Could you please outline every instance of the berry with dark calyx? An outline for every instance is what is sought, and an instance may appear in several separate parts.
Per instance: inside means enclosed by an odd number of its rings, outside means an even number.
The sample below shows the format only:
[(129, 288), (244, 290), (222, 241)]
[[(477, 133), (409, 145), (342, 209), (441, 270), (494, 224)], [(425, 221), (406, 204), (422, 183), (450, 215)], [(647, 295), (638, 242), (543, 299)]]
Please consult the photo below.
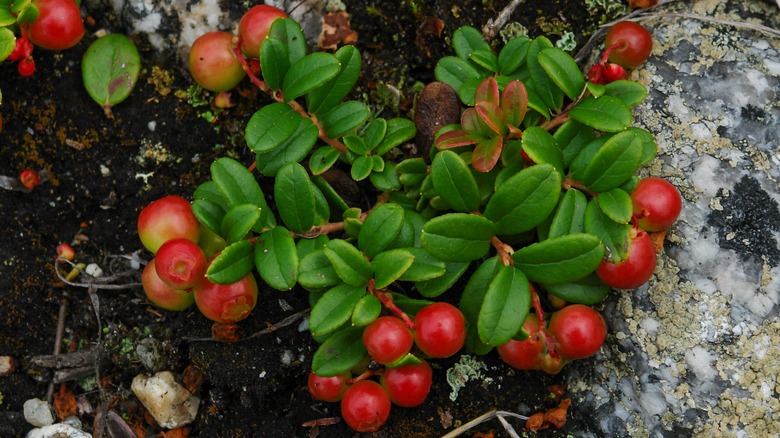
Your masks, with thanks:
[(654, 232), (665, 230), (675, 222), (682, 209), (682, 198), (676, 187), (663, 178), (650, 177), (641, 180), (631, 194), (633, 211), (637, 218), (639, 227), (647, 231)]
[(555, 350), (562, 358), (569, 360), (582, 359), (594, 355), (601, 347), (606, 339), (607, 331), (607, 325), (601, 314), (589, 306), (581, 304), (573, 304), (553, 313), (548, 326), (548, 333), (556, 340)]
[(160, 246), (167, 241), (176, 238), (185, 238), (194, 242), (198, 242), (200, 234), (200, 225), (193, 213), (190, 202), (178, 196), (170, 195), (152, 202), (141, 210), (138, 217), (138, 231), (139, 237), (144, 247), (152, 253), (156, 253)]
[(452, 356), (462, 348), (465, 342), (466, 335), (465, 318), (458, 308), (448, 303), (438, 302), (423, 307), (414, 317), (415, 329), (414, 340), (420, 351), (433, 358), (444, 358)]
[(409, 330), (401, 319), (393, 316), (381, 316), (367, 326), (364, 331), (362, 337), (362, 341), (374, 361), (381, 364), (388, 364), (397, 361), (406, 355), (410, 350), (413, 344), (413, 336)]
[(340, 401), (343, 397), (344, 393), (348, 386), (348, 381), (351, 377), (351, 373), (347, 372), (333, 376), (319, 376), (313, 371), (309, 374), (308, 381), (308, 390), (314, 399), (327, 402), (335, 402)]
[(229, 90), (235, 87), (246, 75), (241, 63), (234, 52), (236, 45), (233, 34), (222, 31), (213, 31), (202, 35), (195, 40), (191, 47), (188, 59), (190, 72), (193, 78), (200, 86), (209, 91), (220, 92)]
[(282, 10), (273, 6), (262, 4), (254, 6), (245, 12), (239, 21), (238, 32), (241, 50), (247, 57), (256, 59), (259, 58), (262, 43), (268, 35), (270, 29), (273, 22), (280, 18), (286, 18), (287, 14)]
[(504, 362), (516, 369), (527, 370), (531, 370), (540, 369), (542, 365), (542, 358), (546, 350), (546, 346), (540, 330), (537, 316), (533, 313), (529, 313), (522, 325), (522, 330), (528, 334), (528, 338), (523, 340), (511, 340), (497, 347), (497, 351)]
[(418, 364), (408, 364), (397, 367), (386, 369), (380, 378), (381, 385), (387, 390), (391, 401), (397, 405), (404, 407), (413, 407), (421, 405), (425, 400), (430, 390), (432, 382), (432, 370), (430, 366), (427, 362), (423, 361)]
[(656, 266), (656, 255), (652, 240), (646, 232), (640, 231), (635, 237), (631, 239), (630, 243), (628, 256), (623, 260), (617, 263), (612, 263), (605, 260), (600, 263), (596, 270), (597, 275), (606, 285), (619, 289), (634, 289), (642, 285), (648, 281), (653, 274)]
[(610, 83), (618, 80), (625, 79), (627, 75), (625, 69), (621, 66), (617, 64), (609, 62), (605, 64), (603, 74), (604, 83)]
[(540, 369), (546, 373), (552, 375), (558, 374), (566, 363), (566, 360), (559, 355), (554, 356), (549, 352), (542, 355)]
[(32, 3), (38, 10), (38, 18), (31, 23), (22, 25), (23, 32), (33, 44), (44, 49), (57, 51), (68, 49), (76, 45), (83, 37), (85, 30), (79, 7), (74, 0), (36, 0)]
[(621, 21), (612, 26), (607, 33), (605, 40), (605, 44), (607, 48), (605, 52), (609, 61), (626, 68), (635, 68), (640, 66), (649, 56), (652, 50), (652, 38), (648, 30), (640, 24), (632, 21)]
[(149, 301), (156, 306), (166, 310), (175, 311), (180, 311), (189, 308), (194, 302), (194, 297), (192, 292), (172, 288), (161, 280), (157, 274), (155, 266), (155, 259), (152, 259), (143, 270), (141, 282), (146, 296)]
[(156, 271), (161, 280), (170, 286), (177, 289), (189, 289), (193, 287), (204, 278), (208, 265), (205, 254), (197, 244), (185, 238), (177, 238), (166, 241), (156, 252)]
[(38, 172), (32, 169), (25, 169), (20, 172), (19, 178), (22, 185), (29, 190), (31, 190), (40, 184), (42, 178)]
[(257, 300), (258, 287), (254, 277), (251, 273), (235, 283), (225, 284), (216, 284), (205, 278), (197, 284), (193, 290), (196, 305), (202, 314), (213, 321), (222, 323), (237, 322), (246, 318), (255, 307)]
[(380, 384), (372, 380), (361, 380), (356, 382), (347, 388), (341, 401), (341, 414), (346, 423), (354, 430), (358, 432), (375, 432), (386, 422), (389, 416), (391, 408), (391, 401), (387, 392)]

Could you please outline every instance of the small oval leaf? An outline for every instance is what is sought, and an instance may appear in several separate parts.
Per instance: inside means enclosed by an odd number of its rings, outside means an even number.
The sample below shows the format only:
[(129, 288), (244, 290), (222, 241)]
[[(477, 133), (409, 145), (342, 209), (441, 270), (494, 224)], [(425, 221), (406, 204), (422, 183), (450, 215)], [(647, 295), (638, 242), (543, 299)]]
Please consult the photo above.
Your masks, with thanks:
[(228, 284), (236, 282), (240, 280), (250, 273), (254, 268), (253, 254), (254, 250), (254, 246), (249, 241), (241, 240), (228, 246), (219, 253), (211, 262), (207, 270), (206, 276), (211, 281), (218, 284)]
[(599, 238), (591, 234), (571, 234), (550, 239), (527, 246), (516, 251), (511, 255), (516, 268), (522, 270), (530, 281), (548, 284), (554, 284), (571, 282), (579, 279), (593, 272), (602, 260), (605, 250)]
[(318, 349), (315, 353), (312, 359), (312, 369), (317, 375), (325, 377), (332, 376), (346, 372), (357, 365), (369, 355), (362, 341), (363, 327), (347, 327), (328, 338)]
[(470, 277), (464, 289), (460, 299), (459, 306), (467, 322), (467, 332), (465, 345), (467, 349), (479, 355), (487, 354), (494, 347), (485, 343), (480, 339), (478, 331), (478, 324), (479, 314), (483, 304), (486, 293), (493, 279), (498, 272), (502, 265), (498, 257), (493, 257), (481, 263)]
[(538, 59), (539, 63), (546, 72), (552, 81), (572, 100), (576, 100), (582, 92), (585, 86), (585, 79), (574, 59), (564, 51), (556, 47), (544, 48), (539, 54)]
[(325, 255), (331, 263), (337, 274), (343, 282), (355, 287), (365, 286), (374, 273), (370, 263), (359, 250), (349, 243), (340, 239), (334, 239), (327, 243), (324, 249)]
[(404, 211), (402, 207), (394, 203), (387, 203), (381, 205), (373, 210), (365, 219), (358, 239), (358, 247), (371, 259), (385, 249), (396, 237), (399, 233), (404, 223)]
[(362, 68), (362, 60), (360, 51), (351, 45), (345, 45), (335, 52), (335, 56), (339, 61), (341, 65), (340, 70), (336, 76), (329, 80), (326, 84), (307, 94), (307, 105), (310, 112), (319, 115), (331, 109), (347, 96), (354, 86), (358, 79)]
[(378, 318), (383, 308), (381, 303), (374, 295), (368, 294), (361, 298), (355, 306), (352, 315), (351, 322), (353, 326), (361, 327), (369, 324)]
[(338, 105), (321, 115), (320, 121), (328, 137), (335, 138), (342, 136), (357, 129), (370, 116), (370, 110), (364, 103), (356, 101), (347, 101)]
[(274, 182), (274, 195), (278, 211), (282, 220), (289, 229), (297, 233), (304, 233), (310, 230), (315, 222), (315, 201), (314, 192), (306, 170), (299, 163), (291, 163), (280, 169)]
[(476, 211), (480, 204), (480, 193), (475, 179), (468, 166), (459, 155), (451, 151), (442, 151), (436, 155), (431, 166), (432, 181), (437, 194), (447, 203), (452, 210), (459, 212), (467, 212)]
[(575, 282), (550, 285), (542, 285), (546, 291), (568, 302), (589, 305), (593, 305), (603, 301), (610, 292), (611, 288), (603, 283), (596, 274), (591, 274)]
[(358, 302), (366, 293), (366, 289), (361, 287), (356, 287), (345, 284), (341, 284), (330, 289), (322, 296), (312, 308), (309, 320), (309, 327), (313, 337), (326, 335), (337, 329), (350, 320), (354, 309)]
[(421, 240), (422, 246), (435, 257), (446, 262), (467, 262), (479, 259), (487, 254), (490, 247), (491, 241), (495, 234), (495, 225), (485, 217), (462, 213), (451, 213), (434, 218), (427, 222), (423, 229)]
[(615, 188), (606, 192), (600, 193), (596, 199), (599, 207), (606, 216), (618, 223), (627, 224), (631, 219), (633, 212), (632, 203), (629, 194), (619, 188)]
[(529, 311), (531, 302), (530, 293), (530, 287), (527, 279), (523, 272), (512, 266), (501, 266), (491, 281), (485, 294), (484, 299), (478, 315), (478, 332), (480, 340), (484, 343), (494, 347), (506, 343), (518, 333)]
[(403, 274), (399, 279), (403, 281), (414, 281), (416, 282), (428, 280), (444, 275), (446, 268), (445, 262), (442, 261), (433, 256), (425, 250), (421, 248), (406, 248), (413, 256), (413, 264)]
[(96, 40), (89, 46), (82, 59), (82, 73), (83, 81), (88, 93), (93, 100), (102, 106), (107, 115), (111, 116), (111, 108), (127, 98), (135, 86), (140, 72), (141, 63), (138, 50), (130, 38), (120, 34), (109, 34)]
[(300, 261), (300, 267), (298, 277), (298, 282), (304, 287), (312, 289), (318, 289), (337, 284), (341, 281), (330, 261), (325, 254), (323, 249), (317, 249), (303, 256)]
[(415, 259), (411, 252), (404, 249), (391, 249), (393, 250), (384, 251), (376, 255), (371, 262), (374, 273), (375, 287), (378, 289), (384, 289), (392, 283), (400, 278), (412, 264)]
[(605, 132), (616, 132), (621, 131), (627, 128), (631, 122), (632, 114), (630, 108), (624, 103), (616, 97), (604, 95), (598, 98), (591, 96), (585, 98), (576, 106), (569, 110), (569, 114), (572, 118), (586, 125)]
[(261, 216), (261, 209), (253, 204), (241, 204), (230, 209), (223, 218), (220, 228), (220, 234), (225, 240), (229, 244), (236, 242), (244, 238)]
[(634, 174), (639, 165), (643, 152), (643, 141), (635, 131), (625, 131), (615, 135), (606, 141), (594, 156), (584, 171), (582, 182), (590, 189), (595, 192), (604, 192), (620, 186)]
[(339, 60), (332, 54), (325, 52), (315, 52), (307, 55), (292, 64), (284, 77), (282, 86), (285, 102), (293, 100), (320, 87), (337, 75), (341, 68)]
[(297, 282), (299, 263), (299, 253), (290, 231), (283, 227), (278, 226), (258, 236), (255, 252), (255, 266), (261, 278), (270, 286), (278, 290), (291, 290)]

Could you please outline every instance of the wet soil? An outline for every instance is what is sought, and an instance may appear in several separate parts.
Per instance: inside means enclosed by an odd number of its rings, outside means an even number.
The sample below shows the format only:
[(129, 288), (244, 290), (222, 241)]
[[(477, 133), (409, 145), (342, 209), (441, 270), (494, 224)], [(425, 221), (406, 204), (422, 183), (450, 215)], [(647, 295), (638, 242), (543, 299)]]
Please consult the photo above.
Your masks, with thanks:
[[(110, 120), (83, 90), (79, 61), (98, 29), (127, 33), (106, 10), (90, 10), (94, 22), (81, 44), (63, 53), (35, 51), (37, 71), (31, 78), (20, 78), (11, 63), (0, 63), (0, 88), (2, 92), (0, 144), (0, 175), (15, 177), (24, 168), (45, 170), (51, 178), (30, 192), (0, 190), (0, 356), (14, 357), (18, 370), (0, 378), (0, 436), (21, 436), (31, 428), (21, 417), (24, 400), (48, 397), (53, 370), (34, 364), (34, 358), (55, 352), (55, 334), (61, 317), (65, 329), (60, 351), (105, 348), (107, 358), (98, 369), (102, 391), (94, 384), (95, 369), (87, 370), (87, 376), (64, 384), (79, 400), (79, 416), (88, 430), (99, 410), (110, 406), (130, 424), (144, 427), (150, 435), (161, 430), (149, 424), (129, 388), (133, 376), (148, 371), (140, 362), (133, 348), (144, 338), (154, 338), (162, 344), (166, 368), (179, 375), (190, 365), (203, 374), (203, 382), (197, 392), (202, 401), (197, 419), (190, 427), (191, 437), (312, 436), (304, 422), (339, 416), (337, 404), (314, 402), (304, 388), (315, 344), (297, 320), (286, 327), (229, 345), (209, 340), (212, 325), (194, 309), (179, 313), (161, 311), (148, 303), (138, 283), (140, 276), (123, 256), (151, 257), (142, 250), (135, 231), (137, 212), (151, 201), (170, 193), (190, 198), (194, 188), (209, 177), (208, 166), (216, 157), (229, 156), (248, 162), (252, 159), (242, 139), (243, 125), (263, 101), (245, 83), (239, 105), (212, 122), (206, 120), (207, 106), (194, 106), (185, 93), (191, 83), (186, 71), (170, 59), (161, 62), (146, 41), (136, 39), (144, 64), (139, 82), (129, 99), (115, 107)], [(507, 1), (381, 1), (366, 7), (363, 2), (346, 1), (366, 64), (356, 96), (367, 96), (388, 115), (411, 115), (417, 85), (431, 81), (436, 59), (451, 52), (447, 42), (452, 31), (465, 23), (479, 27), (505, 7)], [(394, 408), (387, 425), (375, 437), (436, 437), (494, 408), (529, 415), (559, 405), (550, 388), (565, 382), (566, 369), (558, 376), (513, 371), (492, 354), (481, 358), (492, 381), (481, 379), (467, 383), (453, 402), (445, 375), (458, 358), (434, 363), (434, 385), (426, 403), (415, 409)], [(586, 14), (581, 2), (528, 0), (511, 17), (527, 27), (532, 37), (553, 26), (573, 31), (582, 46), (605, 11), (598, 9)], [(126, 274), (110, 284), (130, 284), (124, 289), (97, 289), (95, 304), (86, 288), (64, 285), (55, 274), (55, 247), (62, 241), (73, 245), (78, 263), (100, 265), (105, 275)], [(239, 325), (249, 336), (308, 308), (308, 296), (302, 289), (285, 292), (263, 290), (254, 313)], [(566, 427), (539, 435), (564, 436), (570, 429), (589, 430), (589, 415), (572, 406)], [(317, 428), (319, 436), (354, 436), (343, 422)], [(477, 431), (507, 436), (495, 419), (466, 433), (470, 437)], [(430, 27), (433, 16), (445, 25), (440, 35)], [(509, 420), (520, 431), (524, 422)]]

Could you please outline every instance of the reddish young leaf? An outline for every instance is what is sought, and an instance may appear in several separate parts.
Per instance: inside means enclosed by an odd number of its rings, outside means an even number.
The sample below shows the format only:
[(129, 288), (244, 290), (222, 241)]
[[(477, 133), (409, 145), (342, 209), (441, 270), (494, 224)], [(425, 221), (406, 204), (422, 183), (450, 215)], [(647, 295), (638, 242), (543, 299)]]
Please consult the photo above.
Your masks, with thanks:
[(480, 117), (493, 132), (502, 136), (506, 136), (507, 130), (504, 114), (500, 106), (492, 102), (484, 101), (480, 101), (475, 104), (476, 111)]
[(499, 136), (484, 140), (478, 143), (473, 152), (472, 157), (472, 165), (474, 169), (480, 172), (489, 172), (499, 160), (503, 147), (503, 137)]
[(467, 132), (461, 129), (447, 132), (439, 136), (436, 141), (436, 147), (441, 150), (476, 144), (479, 140), (473, 137)]
[(481, 82), (477, 87), (475, 94), (474, 101), (477, 103), (485, 101), (498, 105), (499, 103), (499, 89), (498, 85), (496, 81), (493, 77), (489, 77)]
[(528, 94), (525, 86), (521, 81), (513, 80), (506, 85), (502, 94), (500, 106), (504, 113), (506, 123), (512, 127), (518, 127), (522, 122), (527, 112), (528, 100)]
[(487, 125), (474, 107), (470, 107), (465, 110), (461, 116), (461, 125), (463, 129), (477, 139), (482, 139), (491, 137), (494, 133), (488, 125)]

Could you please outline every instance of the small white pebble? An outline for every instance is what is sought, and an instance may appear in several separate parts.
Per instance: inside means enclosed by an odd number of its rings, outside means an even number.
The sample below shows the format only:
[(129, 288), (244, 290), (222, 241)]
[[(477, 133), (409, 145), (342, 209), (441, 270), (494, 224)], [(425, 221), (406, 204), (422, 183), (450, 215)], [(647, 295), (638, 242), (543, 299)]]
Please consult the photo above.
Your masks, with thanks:
[(93, 263), (90, 264), (85, 267), (85, 272), (89, 275), (95, 277), (101, 277), (103, 273), (103, 271), (97, 264)]

